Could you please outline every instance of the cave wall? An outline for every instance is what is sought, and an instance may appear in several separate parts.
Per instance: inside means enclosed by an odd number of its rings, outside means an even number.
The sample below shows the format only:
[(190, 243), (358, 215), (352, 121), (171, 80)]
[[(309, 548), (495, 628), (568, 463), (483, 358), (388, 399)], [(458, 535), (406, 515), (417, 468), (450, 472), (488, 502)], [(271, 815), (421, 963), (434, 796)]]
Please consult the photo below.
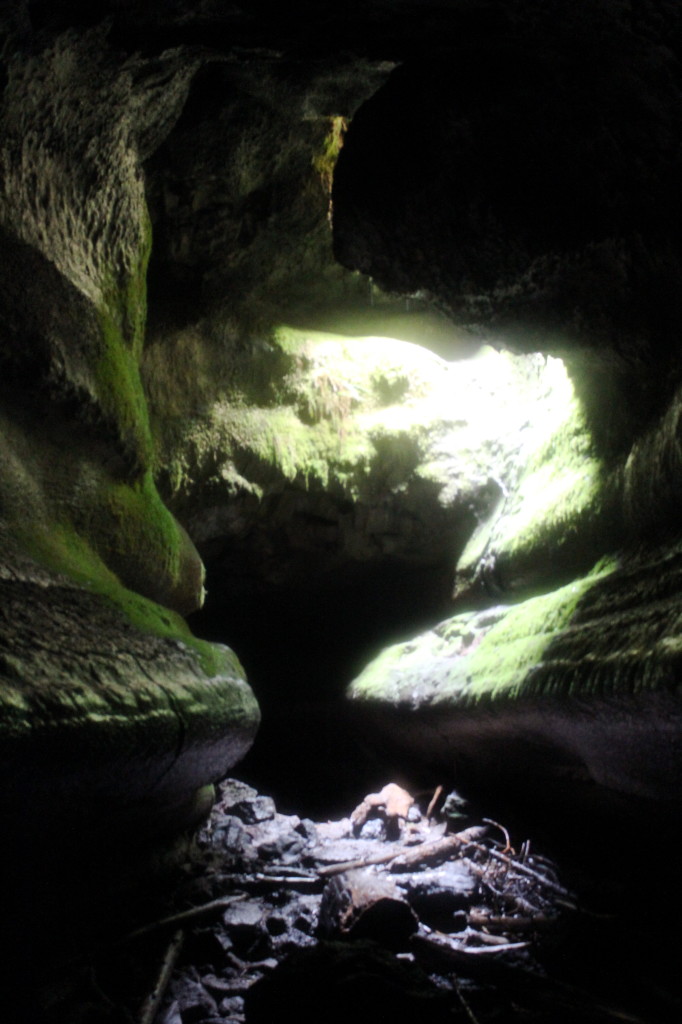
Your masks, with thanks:
[[(679, 176), (679, 55), (674, 32), (665, 42), (635, 17), (608, 18), (602, 5), (587, 19), (569, 16), (551, 25), (541, 16), (497, 37), (454, 45), (447, 57), (405, 63), (357, 113), (337, 165), (333, 189), (335, 254), (346, 265), (371, 275), (384, 287), (428, 295), (455, 320), (496, 345), (519, 351), (541, 350), (561, 356), (575, 385), (589, 428), (591, 454), (602, 462), (601, 485), (587, 503), (610, 560), (584, 576), (591, 526), (566, 522), (560, 545), (533, 540), (530, 559), (548, 572), (539, 597), (524, 581), (516, 527), (533, 502), (534, 482), (530, 474), (458, 562), (455, 614), (430, 631), (384, 651), (363, 670), (348, 692), (390, 744), (421, 754), (427, 762), (496, 779), (502, 758), (521, 789), (530, 789), (537, 770), (544, 784), (549, 769), (613, 790), (675, 802), (681, 776), (677, 659), (677, 612), (679, 332), (679, 230), (674, 197)], [(487, 612), (471, 612), (468, 579), (488, 584)], [(572, 442), (555, 464), (569, 488)], [(568, 542), (569, 587), (561, 588), (560, 547)], [(577, 495), (588, 478), (582, 464), (571, 491)]]
[(603, 451), (627, 447), (646, 421), (667, 403), (679, 381), (679, 228), (675, 198), (680, 174), (679, 123), (681, 97), (678, 55), (662, 38), (635, 31), (633, 20), (604, 19), (601, 4), (552, 22), (551, 4), (544, 16), (483, 40), (454, 38), (449, 52), (403, 64), (357, 115), (340, 158), (334, 184), (335, 252), (341, 262), (372, 276), (383, 288), (430, 294), (455, 322), (473, 325), (498, 343), (522, 350), (547, 350), (568, 360), (591, 417), (594, 436)]
[[(211, 781), (242, 755), (254, 735), (259, 715), (235, 657), (195, 641), (181, 617), (200, 606), (205, 581), (198, 544), (220, 592), (238, 604), (246, 589), (272, 594), (274, 565), (306, 590), (309, 566), (324, 554), (331, 581), (372, 540), (415, 563), (414, 537), (438, 572), (384, 575), (384, 585), (436, 614), (451, 602), (517, 601), (579, 577), (606, 551), (632, 557), (655, 541), (661, 554), (643, 559), (653, 576), (678, 537), (680, 273), (678, 206), (681, 18), (676, 4), (655, 1), (594, 3), (352, 3), (335, 10), (303, 2), (284, 5), (162, 2), (14, 2), (1, 5), (2, 141), (0, 152), (0, 505), (4, 542), (2, 578), (14, 603), (3, 624), (3, 687), (10, 726), (59, 713), (38, 691), (22, 705), (35, 672), (27, 646), (15, 648), (22, 606), (29, 637), (45, 599), (66, 611), (61, 637), (77, 629), (84, 607), (115, 609), (108, 625), (113, 659), (125, 650), (128, 629), (161, 643), (182, 684), (194, 676), (186, 704), (160, 678), (143, 698), (147, 742), (162, 762), (170, 750), (206, 751), (185, 787)], [(377, 302), (395, 316), (409, 303), (436, 308), (478, 343), (562, 357), (575, 387), (582, 419), (510, 486), (485, 478), (458, 525), (439, 499), (448, 484), (403, 465), (400, 428), (364, 460), (390, 479), (388, 512), (365, 466), (354, 494), (343, 487), (359, 468), (336, 442), (348, 440), (339, 412), (363, 412), (337, 364), (322, 389), (313, 328), (336, 311), (375, 311)], [(576, 490), (571, 533), (556, 514), (547, 533), (518, 549), (510, 523), (562, 445), (600, 486)], [(82, 684), (83, 728), (95, 721), (88, 676), (98, 671), (86, 658), (73, 671)], [(263, 440), (288, 438), (293, 424), (307, 440), (303, 455), (286, 443), (264, 458)], [(282, 345), (282, 324), (305, 333), (299, 347)], [(19, 773), (40, 745), (36, 731), (26, 737)], [(213, 732), (216, 720), (229, 740), (216, 754)], [(419, 487), (432, 503), (427, 514), (412, 501)], [(171, 738), (153, 720), (170, 709)], [(432, 553), (441, 532), (447, 536), (447, 558)], [(66, 639), (52, 652), (63, 672)], [(335, 434), (334, 459), (318, 439)], [(342, 582), (352, 601), (351, 573)]]
[(7, 833), (1, 864), (9, 891), (23, 892), (29, 863), (41, 872), (39, 849), (51, 848), (50, 880), (71, 860), (71, 885), (94, 873), (95, 892), (103, 887), (94, 851), (129, 841), (132, 858), (198, 820), (210, 804), (211, 785), (246, 753), (258, 726), (259, 710), (237, 657), (227, 648), (195, 639), (183, 618), (203, 602), (204, 567), (192, 540), (161, 499), (156, 486), (157, 448), (139, 368), (146, 328), (146, 278), (152, 235), (141, 166), (177, 120), (198, 60), (174, 52), (153, 61), (112, 49), (107, 25), (67, 28), (59, 34), (32, 32), (30, 12), (21, 5), (4, 5), (12, 19), (3, 42), (0, 165), (0, 512), (2, 608), (0, 634), (0, 723), (3, 784), (0, 806)]

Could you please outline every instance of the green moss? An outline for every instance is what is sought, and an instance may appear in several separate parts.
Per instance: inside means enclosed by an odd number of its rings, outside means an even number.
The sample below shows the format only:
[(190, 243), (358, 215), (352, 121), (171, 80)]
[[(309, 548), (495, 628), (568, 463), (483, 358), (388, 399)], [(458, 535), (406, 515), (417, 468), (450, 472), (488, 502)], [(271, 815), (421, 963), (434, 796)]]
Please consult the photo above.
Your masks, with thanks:
[(177, 521), (163, 503), (158, 493), (150, 469), (141, 478), (132, 484), (118, 483), (107, 485), (101, 515), (105, 520), (104, 529), (96, 531), (104, 537), (107, 545), (125, 555), (130, 555), (139, 560), (145, 572), (153, 571), (170, 580), (174, 585), (179, 582), (182, 568), (180, 555), (182, 539)]
[(38, 563), (98, 595), (115, 609), (122, 613), (129, 623), (138, 630), (161, 637), (179, 640), (196, 652), (202, 671), (210, 678), (224, 673), (245, 676), (237, 657), (230, 650), (195, 638), (183, 618), (178, 614), (126, 588), (87, 541), (70, 524), (62, 523), (49, 528), (45, 527), (29, 530), (14, 530), (21, 547)]
[(122, 342), (120, 328), (106, 312), (101, 319), (103, 350), (95, 369), (98, 397), (105, 417), (116, 424), (117, 431), (126, 446), (133, 451), (140, 466), (148, 466), (153, 462), (154, 448), (146, 399), (142, 385), (137, 358)]
[(535, 671), (542, 663), (548, 649), (569, 626), (580, 602), (595, 585), (616, 570), (616, 560), (603, 559), (588, 576), (549, 593), (512, 606), (500, 606), (481, 612), (469, 612), (454, 617), (407, 642), (387, 648), (362, 671), (349, 690), (351, 698), (416, 708), (445, 704), (464, 709), (468, 706), (501, 702), (548, 691), (553, 681), (549, 672), (536, 684)]
[(558, 403), (546, 425), (543, 419), (529, 424), (525, 465), (523, 448), (519, 451), (520, 475), (510, 488), (510, 492), (473, 534), (457, 564), (457, 592), (466, 592), (470, 583), (492, 570), (494, 582), (503, 590), (520, 590), (552, 578), (560, 580), (586, 571), (600, 550), (609, 544), (618, 545), (617, 528), (611, 505), (610, 478), (604, 466), (593, 450), (591, 438), (578, 403), (574, 396)]
[[(351, 500), (369, 500), (423, 476), (421, 464), (433, 433), (453, 428), (452, 380), (444, 360), (416, 345), (387, 338), (344, 337), (327, 332), (299, 329), (284, 325), (271, 330), (262, 346), (236, 354), (232, 376), (202, 416), (176, 417), (165, 426), (166, 455), (163, 466), (174, 497), (182, 501), (197, 485), (227, 499), (233, 493), (271, 494), (286, 486), (327, 491)], [(433, 468), (436, 484), (443, 484), (442, 465)], [(281, 374), (266, 386), (270, 374)]]
[(147, 405), (139, 369), (139, 365), (144, 339), (147, 306), (146, 285), (147, 268), (151, 250), (151, 225), (148, 216), (144, 222), (139, 254), (135, 266), (123, 276), (114, 273), (102, 283), (103, 301), (100, 316), (102, 352), (95, 368), (97, 394), (105, 417), (115, 423), (123, 442), (133, 450), (141, 466), (149, 466), (153, 460), (154, 449)]
[(513, 607), (487, 632), (469, 658), (466, 670), (470, 683), (466, 692), (466, 700), (476, 702), (482, 699), (496, 699), (503, 695), (509, 698), (518, 697), (524, 688), (529, 672), (540, 663), (546, 649), (559, 632), (567, 626), (581, 598), (594, 584), (598, 577), (591, 575), (548, 594), (529, 599)]
[(538, 535), (549, 531), (563, 533), (568, 525), (593, 507), (599, 494), (603, 478), (601, 461), (592, 452), (591, 441), (575, 399), (568, 417), (555, 434), (534, 453), (526, 467), (518, 486), (518, 498), (512, 510), (504, 515), (503, 528), (511, 551), (537, 543)]
[[(241, 475), (264, 489), (277, 481), (298, 482), (305, 486), (328, 486), (333, 473), (345, 464), (353, 464), (357, 459), (363, 446), (356, 427), (349, 427), (347, 434), (341, 433), (333, 422), (325, 421), (313, 425), (304, 423), (292, 408), (266, 410), (224, 407), (213, 409), (216, 425), (225, 438), (227, 447), (232, 450), (234, 461)], [(364, 447), (369, 455), (369, 442), (365, 441)]]
[(334, 116), (329, 119), (329, 130), (325, 137), (321, 151), (315, 154), (313, 158), (313, 165), (320, 178), (326, 193), (331, 195), (334, 169), (342, 146), (345, 132), (347, 128), (346, 120), (341, 116)]

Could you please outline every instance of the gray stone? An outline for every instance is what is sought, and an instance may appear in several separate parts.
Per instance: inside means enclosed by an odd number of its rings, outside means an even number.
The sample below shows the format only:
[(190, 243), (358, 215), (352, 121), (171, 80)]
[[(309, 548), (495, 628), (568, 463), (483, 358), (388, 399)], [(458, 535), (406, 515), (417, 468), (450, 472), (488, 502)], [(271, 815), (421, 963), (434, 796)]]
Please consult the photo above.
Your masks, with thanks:
[(177, 1002), (182, 1024), (197, 1024), (209, 1016), (217, 1014), (218, 1008), (216, 1002), (203, 985), (194, 968), (187, 968), (183, 973), (176, 976), (171, 983), (172, 995)]
[(446, 862), (441, 868), (425, 870), (418, 873), (399, 876), (399, 886), (422, 923), (432, 928), (445, 931), (459, 930), (466, 926), (466, 916), (458, 921), (457, 913), (469, 908), (479, 888), (477, 881), (463, 861)]

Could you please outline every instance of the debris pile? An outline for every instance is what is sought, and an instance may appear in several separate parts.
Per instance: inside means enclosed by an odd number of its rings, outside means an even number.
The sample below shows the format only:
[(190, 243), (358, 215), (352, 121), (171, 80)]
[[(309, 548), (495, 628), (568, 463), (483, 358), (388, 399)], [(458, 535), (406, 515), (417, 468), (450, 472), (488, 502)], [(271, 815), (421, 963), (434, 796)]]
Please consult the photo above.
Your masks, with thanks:
[[(176, 897), (177, 912), (137, 930), (126, 938), (131, 950), (152, 936), (164, 938), (160, 969), (136, 1019), (139, 1024), (269, 1024), (291, 1015), (302, 1024), (314, 1021), (454, 1021), (545, 1020), (541, 1008), (546, 985), (535, 955), (540, 941), (574, 905), (572, 896), (558, 881), (553, 865), (524, 846), (516, 853), (504, 828), (489, 820), (473, 823), (455, 793), (443, 805), (440, 792), (425, 808), (394, 783), (365, 798), (347, 819), (322, 823), (278, 813), (273, 801), (240, 781), (223, 782), (212, 816), (197, 839), (197, 858)], [(518, 977), (526, 978), (530, 1000), (519, 994)]]

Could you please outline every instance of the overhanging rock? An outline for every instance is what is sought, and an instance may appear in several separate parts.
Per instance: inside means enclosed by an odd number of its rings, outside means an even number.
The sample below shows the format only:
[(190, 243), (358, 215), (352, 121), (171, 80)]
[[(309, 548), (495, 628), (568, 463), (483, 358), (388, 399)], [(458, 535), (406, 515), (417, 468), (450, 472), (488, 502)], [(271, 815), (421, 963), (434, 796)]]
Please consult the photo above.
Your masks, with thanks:
[(353, 682), (347, 694), (361, 715), (397, 747), (448, 772), (458, 768), (503, 786), (512, 782), (532, 790), (537, 780), (573, 776), (621, 793), (667, 801), (677, 800), (682, 779), (682, 695), (680, 691), (680, 597), (682, 558), (679, 548), (631, 558), (619, 566), (615, 560), (601, 563), (588, 575), (553, 592), (513, 605), (492, 606), (484, 611), (463, 613), (408, 641), (386, 649)]

